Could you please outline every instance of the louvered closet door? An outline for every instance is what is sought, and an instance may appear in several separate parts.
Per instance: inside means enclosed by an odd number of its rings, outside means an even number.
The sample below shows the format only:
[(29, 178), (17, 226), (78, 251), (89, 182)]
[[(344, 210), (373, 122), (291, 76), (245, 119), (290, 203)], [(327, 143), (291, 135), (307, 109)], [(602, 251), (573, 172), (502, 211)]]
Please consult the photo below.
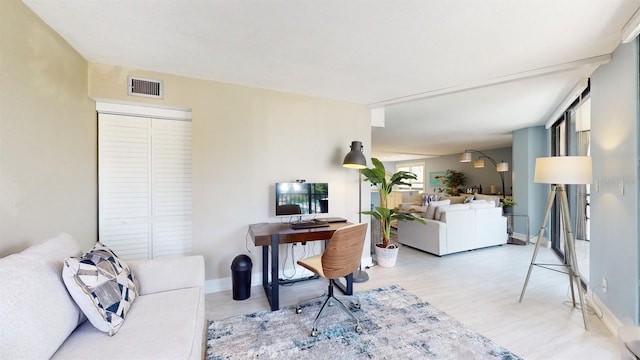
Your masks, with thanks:
[(99, 237), (101, 242), (110, 247), (120, 256), (126, 259), (146, 259), (191, 254), (191, 125), (190, 121), (156, 119), (133, 116), (106, 114), (100, 113), (99, 118)]
[(191, 122), (183, 121), (154, 119), (152, 123), (152, 221), (152, 258), (181, 255), (191, 254), (192, 202), (192, 195)]

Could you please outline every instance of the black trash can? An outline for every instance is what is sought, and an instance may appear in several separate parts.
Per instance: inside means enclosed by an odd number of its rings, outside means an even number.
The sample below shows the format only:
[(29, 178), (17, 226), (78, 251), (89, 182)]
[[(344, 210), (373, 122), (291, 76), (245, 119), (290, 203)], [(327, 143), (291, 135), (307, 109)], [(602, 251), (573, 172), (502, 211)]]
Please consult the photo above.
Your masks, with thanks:
[(239, 255), (234, 258), (231, 266), (233, 287), (232, 290), (234, 300), (244, 300), (250, 297), (251, 283), (251, 278), (252, 262), (250, 257), (246, 255)]

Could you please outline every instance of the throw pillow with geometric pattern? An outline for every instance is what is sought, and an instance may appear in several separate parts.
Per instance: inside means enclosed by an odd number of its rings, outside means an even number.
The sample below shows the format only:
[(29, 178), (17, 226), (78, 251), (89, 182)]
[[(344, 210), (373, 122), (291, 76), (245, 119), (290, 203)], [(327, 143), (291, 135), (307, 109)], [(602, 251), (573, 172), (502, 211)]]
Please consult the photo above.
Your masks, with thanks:
[(63, 269), (63, 280), (71, 296), (95, 328), (113, 336), (121, 327), (130, 308), (138, 293), (135, 279), (128, 266), (125, 262), (117, 257), (113, 251), (98, 241), (93, 249), (79, 257), (65, 258)]

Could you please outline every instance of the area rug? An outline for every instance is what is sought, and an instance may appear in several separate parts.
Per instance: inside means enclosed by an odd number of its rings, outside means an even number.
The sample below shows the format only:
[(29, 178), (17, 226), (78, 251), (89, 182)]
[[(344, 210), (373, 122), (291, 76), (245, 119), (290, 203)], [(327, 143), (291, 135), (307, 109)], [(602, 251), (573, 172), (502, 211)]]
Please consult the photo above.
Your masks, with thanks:
[(396, 285), (358, 293), (362, 308), (355, 312), (364, 330), (360, 333), (355, 332), (355, 322), (336, 305), (328, 309), (318, 325), (319, 335), (315, 337), (309, 336), (313, 321), (320, 306), (319, 302), (304, 308), (302, 314), (296, 314), (294, 305), (274, 312), (266, 311), (209, 322), (207, 345), (207, 360), (232, 359), (467, 359), (499, 359), (508, 360), (521, 358), (487, 338), (468, 328), (450, 316)]

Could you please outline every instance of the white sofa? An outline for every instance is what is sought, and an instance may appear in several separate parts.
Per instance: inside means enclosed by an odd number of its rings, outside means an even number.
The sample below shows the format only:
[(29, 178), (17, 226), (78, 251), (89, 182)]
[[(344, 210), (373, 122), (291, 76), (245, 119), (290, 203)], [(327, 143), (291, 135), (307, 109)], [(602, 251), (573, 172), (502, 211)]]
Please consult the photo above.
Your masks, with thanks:
[(69, 235), (61, 234), (56, 237), (18, 253), (0, 259), (0, 359), (202, 359), (205, 325), (204, 302), (204, 259), (200, 256), (194, 256), (152, 261), (126, 262), (138, 281), (138, 295), (133, 302), (119, 331), (113, 337), (96, 329), (84, 316), (68, 292), (62, 279), (63, 259), (81, 255), (80, 247)]
[(425, 213), (414, 214), (425, 219), (426, 225), (416, 222), (400, 221), (397, 226), (398, 241), (403, 244), (440, 256), (453, 253), (486, 247), (507, 244), (507, 218), (502, 216), (502, 208), (496, 207), (493, 201), (480, 201), (466, 204), (457, 204), (451, 205), (430, 203)]

